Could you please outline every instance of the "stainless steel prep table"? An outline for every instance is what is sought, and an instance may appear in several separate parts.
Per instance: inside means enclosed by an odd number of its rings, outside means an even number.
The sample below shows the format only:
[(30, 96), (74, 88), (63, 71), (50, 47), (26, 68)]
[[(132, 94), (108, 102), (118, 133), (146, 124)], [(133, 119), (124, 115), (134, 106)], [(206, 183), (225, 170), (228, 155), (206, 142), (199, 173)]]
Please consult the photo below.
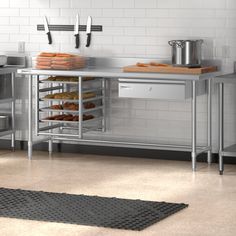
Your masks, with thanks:
[[(11, 104), (11, 129), (2, 131), (0, 131), (0, 135), (1, 137), (4, 136), (11, 135), (11, 147), (14, 152), (15, 146), (15, 74), (18, 68), (10, 66), (6, 66), (1, 68), (0, 69), (0, 75), (10, 75), (11, 83), (11, 96), (6, 98), (0, 99), (0, 104), (9, 103)], [(7, 88), (2, 88), (5, 89)]]
[(236, 84), (236, 67), (235, 69), (235, 73), (223, 75), (219, 76), (214, 79), (214, 82), (218, 84), (219, 86), (218, 94), (219, 98), (219, 107), (218, 111), (219, 123), (219, 174), (222, 175), (224, 170), (223, 156), (236, 156), (236, 144), (226, 147), (224, 147), (224, 84)]
[[(163, 145), (143, 143), (110, 141), (99, 140), (71, 139), (71, 140), (80, 142), (81, 143), (103, 145), (113, 145), (129, 147), (146, 148), (165, 150), (191, 151), (192, 163), (192, 168), (194, 172), (196, 169), (196, 159), (198, 155), (204, 152), (208, 152), (208, 163), (211, 163), (212, 149), (212, 142), (211, 131), (212, 127), (211, 120), (211, 108), (212, 104), (211, 95), (211, 79), (220, 74), (217, 72), (198, 75), (175, 74), (153, 73), (124, 73), (121, 67), (103, 67), (89, 67), (85, 69), (75, 70), (71, 71), (55, 70), (39, 70), (30, 68), (22, 69), (18, 70), (18, 73), (28, 75), (29, 79), (29, 126), (28, 149), (28, 157), (31, 158), (32, 154), (32, 148), (33, 144), (41, 141), (33, 141), (32, 136), (32, 81), (34, 76), (42, 75), (57, 76), (75, 76), (80, 78), (85, 77), (102, 77), (108, 80), (113, 79), (121, 78), (130, 79), (131, 82), (134, 79), (146, 79), (160, 81), (163, 83), (168, 80), (168, 84), (171, 83), (176, 84), (176, 82), (187, 81), (191, 84), (192, 96), (192, 143), (191, 147), (189, 146), (171, 145)], [(207, 145), (203, 147), (197, 147), (197, 130), (196, 126), (197, 122), (196, 113), (196, 109), (197, 105), (196, 100), (196, 86), (199, 81), (208, 81), (208, 100), (207, 107), (208, 105), (207, 132)], [(47, 138), (42, 140), (42, 141), (49, 140), (49, 138)], [(61, 138), (54, 138), (57, 140), (61, 140)]]

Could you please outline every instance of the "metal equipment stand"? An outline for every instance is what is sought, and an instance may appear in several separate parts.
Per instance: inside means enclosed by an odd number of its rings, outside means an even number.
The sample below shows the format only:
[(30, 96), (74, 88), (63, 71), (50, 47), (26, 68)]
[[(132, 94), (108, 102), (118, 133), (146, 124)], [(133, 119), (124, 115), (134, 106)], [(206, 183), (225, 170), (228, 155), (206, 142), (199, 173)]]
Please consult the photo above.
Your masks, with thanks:
[[(105, 69), (98, 68), (79, 71), (40, 70), (30, 68), (19, 70), (19, 73), (29, 76), (29, 118), (28, 153), (29, 160), (32, 156), (32, 146), (37, 143), (54, 140), (61, 141), (74, 141), (83, 144), (98, 145), (124, 147), (129, 147), (162, 150), (185, 151), (191, 152), (192, 164), (192, 170), (196, 172), (197, 158), (201, 153), (207, 153), (207, 161), (209, 165), (212, 160), (212, 117), (211, 113), (212, 107), (212, 78), (219, 74), (219, 72), (208, 73), (197, 75), (170, 74), (158, 73), (146, 73), (142, 74), (134, 73), (124, 73), (121, 69), (114, 67), (115, 68)], [(39, 94), (36, 92), (36, 119), (36, 135), (44, 137), (43, 139), (37, 140), (34, 141), (32, 135), (32, 112), (33, 114), (32, 105), (32, 81), (37, 78), (37, 85), (36, 90), (39, 91), (39, 77), (51, 76), (75, 76), (79, 78), (79, 83), (76, 83), (78, 92), (82, 92), (83, 77), (94, 77), (102, 81), (102, 89), (99, 97), (104, 105), (106, 99), (108, 104), (109, 102), (110, 85), (112, 79), (117, 79), (122, 82), (133, 83), (137, 80), (138, 81), (145, 79), (146, 84), (147, 80), (159, 85), (174, 86), (179, 85), (184, 91), (185, 96), (187, 87), (191, 89), (192, 95), (191, 99), (192, 111), (191, 129), (192, 133), (191, 138), (191, 145), (183, 145), (156, 143), (150, 143), (110, 139), (91, 138), (83, 134), (88, 131), (85, 131), (83, 126), (84, 122), (78, 122), (78, 133), (72, 135), (70, 134), (62, 133), (64, 129), (69, 128), (62, 125), (62, 123), (56, 124), (50, 121), (40, 120), (38, 112), (39, 108)], [(202, 146), (198, 145), (197, 140), (197, 105), (198, 87), (203, 82), (208, 84), (207, 93), (207, 143)], [(109, 119), (104, 106), (100, 107), (102, 115), (101, 119), (102, 123), (102, 127), (101, 132), (105, 132), (106, 128), (109, 128)], [(48, 122), (49, 126), (39, 128), (40, 122), (44, 124)], [(83, 109), (76, 111), (82, 118)], [(62, 87), (59, 86), (52, 89), (61, 91)], [(77, 101), (80, 105), (84, 102), (79, 99)], [(54, 129), (59, 129), (59, 133), (54, 133)], [(41, 81), (40, 83), (45, 83), (45, 81)], [(42, 90), (45, 92), (51, 90)], [(40, 99), (43, 100), (46, 102), (46, 99)], [(50, 109), (45, 109), (49, 112)]]

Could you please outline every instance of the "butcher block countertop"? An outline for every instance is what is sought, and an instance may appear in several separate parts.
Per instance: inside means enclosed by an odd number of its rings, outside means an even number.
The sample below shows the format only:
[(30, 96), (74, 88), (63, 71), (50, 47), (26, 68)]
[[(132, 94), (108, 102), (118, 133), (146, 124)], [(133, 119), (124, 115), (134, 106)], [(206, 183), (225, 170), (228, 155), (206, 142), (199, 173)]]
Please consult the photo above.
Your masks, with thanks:
[(147, 64), (143, 63), (138, 63), (135, 65), (127, 66), (123, 67), (123, 71), (126, 72), (132, 72), (151, 73), (162, 73), (181, 74), (195, 74), (197, 75), (207, 73), (215, 72), (217, 71), (217, 67), (215, 66), (208, 66), (197, 68), (180, 67), (174, 66), (168, 64), (148, 63)]

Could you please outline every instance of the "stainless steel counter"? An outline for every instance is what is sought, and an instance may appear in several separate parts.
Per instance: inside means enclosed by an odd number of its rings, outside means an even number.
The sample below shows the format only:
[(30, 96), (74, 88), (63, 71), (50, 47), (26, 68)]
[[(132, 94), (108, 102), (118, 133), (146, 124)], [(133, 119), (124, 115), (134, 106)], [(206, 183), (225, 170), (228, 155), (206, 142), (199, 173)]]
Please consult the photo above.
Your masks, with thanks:
[[(29, 68), (23, 69), (19, 69), (17, 73), (23, 74), (29, 77), (29, 130), (28, 151), (28, 155), (31, 159), (32, 151), (32, 147), (34, 143), (32, 139), (32, 82), (33, 78), (37, 78), (42, 75), (49, 76), (75, 76), (81, 78), (85, 76), (96, 77), (100, 77), (104, 78), (108, 80), (121, 78), (130, 79), (130, 81), (137, 79), (151, 80), (155, 80), (159, 83), (163, 84), (168, 83), (168, 85), (172, 83), (174, 84), (178, 81), (184, 81), (190, 84), (192, 104), (192, 144), (190, 148), (191, 152), (192, 162), (192, 168), (194, 172), (196, 169), (196, 164), (197, 156), (203, 152), (207, 152), (208, 156), (208, 163), (211, 164), (212, 146), (212, 142), (211, 131), (212, 127), (211, 116), (211, 108), (212, 104), (211, 95), (212, 91), (211, 84), (211, 79), (220, 74), (218, 73), (220, 72), (208, 73), (200, 75), (173, 74), (159, 73), (126, 73), (122, 71), (122, 67), (124, 64), (120, 63), (120, 59), (117, 67), (114, 66), (114, 64), (109, 64), (111, 59), (107, 59), (108, 65), (106, 68), (102, 62), (101, 65), (96, 64), (96, 66), (91, 66), (85, 69), (79, 70), (68, 71), (60, 70), (40, 70)], [(206, 146), (202, 147), (197, 147), (197, 118), (196, 114), (197, 102), (197, 86), (199, 82), (206, 80), (208, 85), (207, 88), (207, 96), (208, 100), (207, 104), (208, 108), (207, 129), (207, 142)], [(131, 142), (123, 144), (126, 146), (138, 148), (140, 147), (153, 148), (159, 149), (166, 150), (168, 145), (153, 145), (141, 143), (133, 143)], [(99, 144), (99, 140), (95, 140), (71, 139), (80, 143), (84, 143), (88, 142), (92, 144), (109, 145), (109, 140), (105, 141), (105, 143), (103, 139)], [(169, 150), (187, 150), (181, 146), (178, 147), (169, 145)], [(110, 145), (115, 145), (119, 146), (122, 143), (113, 141)], [(42, 140), (50, 140), (51, 142), (51, 137), (45, 137), (47, 138)], [(57, 140), (62, 140), (62, 138), (58, 138)]]
[(230, 73), (232, 74), (228, 74), (217, 76), (214, 80), (215, 83), (236, 83), (236, 73)]
[(18, 73), (28, 75), (36, 75), (40, 74), (40, 75), (69, 76), (94, 76), (98, 77), (115, 78), (128, 78), (143, 79), (141, 78), (150, 79), (155, 79), (162, 80), (170, 79), (168, 80), (192, 81), (207, 80), (216, 76), (219, 75), (219, 72), (209, 73), (198, 75), (175, 74), (157, 73), (131, 73), (123, 72), (121, 67), (114, 67), (110, 68), (106, 67), (88, 67), (88, 68), (77, 70), (70, 70), (72, 71), (64, 70), (40, 70), (31, 68), (21, 69), (18, 70)]

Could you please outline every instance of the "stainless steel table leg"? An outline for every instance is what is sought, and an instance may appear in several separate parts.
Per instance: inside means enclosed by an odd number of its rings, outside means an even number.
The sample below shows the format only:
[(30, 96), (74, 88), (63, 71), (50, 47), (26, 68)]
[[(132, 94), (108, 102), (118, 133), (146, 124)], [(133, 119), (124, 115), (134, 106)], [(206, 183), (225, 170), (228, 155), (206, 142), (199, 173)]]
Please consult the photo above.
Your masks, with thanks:
[(208, 102), (207, 121), (207, 125), (208, 129), (207, 130), (208, 142), (208, 146), (210, 149), (207, 153), (207, 160), (208, 164), (211, 164), (212, 162), (212, 82), (210, 78), (208, 81)]
[(196, 150), (196, 141), (197, 137), (196, 132), (196, 125), (197, 127), (196, 120), (196, 81), (192, 81), (192, 151), (191, 155), (192, 159), (192, 170), (195, 171), (196, 171), (196, 159), (197, 155)]
[(35, 96), (35, 100), (36, 104), (35, 109), (36, 109), (35, 114), (35, 132), (38, 137), (39, 129), (39, 118), (40, 120), (39, 113), (39, 75), (37, 75), (36, 78)]
[[(53, 138), (51, 137), (48, 142), (48, 149), (49, 155), (51, 155), (53, 151)], [(53, 103), (51, 100), (49, 103), (50, 108), (52, 106), (53, 104)], [(49, 116), (52, 116), (53, 114), (53, 112), (49, 112)], [(53, 87), (52, 83), (51, 85), (50, 83), (50, 87)], [(49, 126), (53, 125), (51, 124), (53, 123), (49, 123)], [(51, 94), (54, 92), (50, 91), (50, 95)], [(52, 130), (50, 130), (49, 133), (52, 133)]]
[(83, 83), (83, 79), (80, 75), (79, 78), (78, 88), (79, 98), (79, 109), (78, 107), (79, 111), (79, 131), (78, 133), (79, 139), (82, 139), (83, 135), (83, 123), (82, 125), (83, 121), (83, 89), (82, 85), (83, 87), (82, 81)]
[(32, 139), (32, 78), (33, 80), (32, 75), (29, 75), (28, 84), (28, 94), (29, 92), (28, 97), (28, 158), (31, 159), (32, 157), (32, 144), (33, 146)]
[(224, 148), (224, 113), (224, 85), (225, 84), (221, 83), (219, 85), (219, 174), (222, 175), (224, 170), (223, 157), (222, 153)]
[(102, 103), (103, 108), (102, 113), (102, 132), (105, 132), (106, 130), (106, 80), (104, 77), (102, 80), (102, 90), (103, 88), (102, 95), (103, 96)]
[(11, 74), (11, 78), (12, 94), (12, 102), (11, 106), (12, 120), (12, 132), (13, 132), (11, 136), (11, 147), (14, 152), (15, 150), (15, 73), (13, 73)]
[(111, 79), (107, 79), (107, 95), (106, 93), (107, 99), (106, 115), (107, 116), (106, 119), (106, 130), (111, 130), (111, 113), (112, 101), (111, 96), (112, 98), (111, 85)]

